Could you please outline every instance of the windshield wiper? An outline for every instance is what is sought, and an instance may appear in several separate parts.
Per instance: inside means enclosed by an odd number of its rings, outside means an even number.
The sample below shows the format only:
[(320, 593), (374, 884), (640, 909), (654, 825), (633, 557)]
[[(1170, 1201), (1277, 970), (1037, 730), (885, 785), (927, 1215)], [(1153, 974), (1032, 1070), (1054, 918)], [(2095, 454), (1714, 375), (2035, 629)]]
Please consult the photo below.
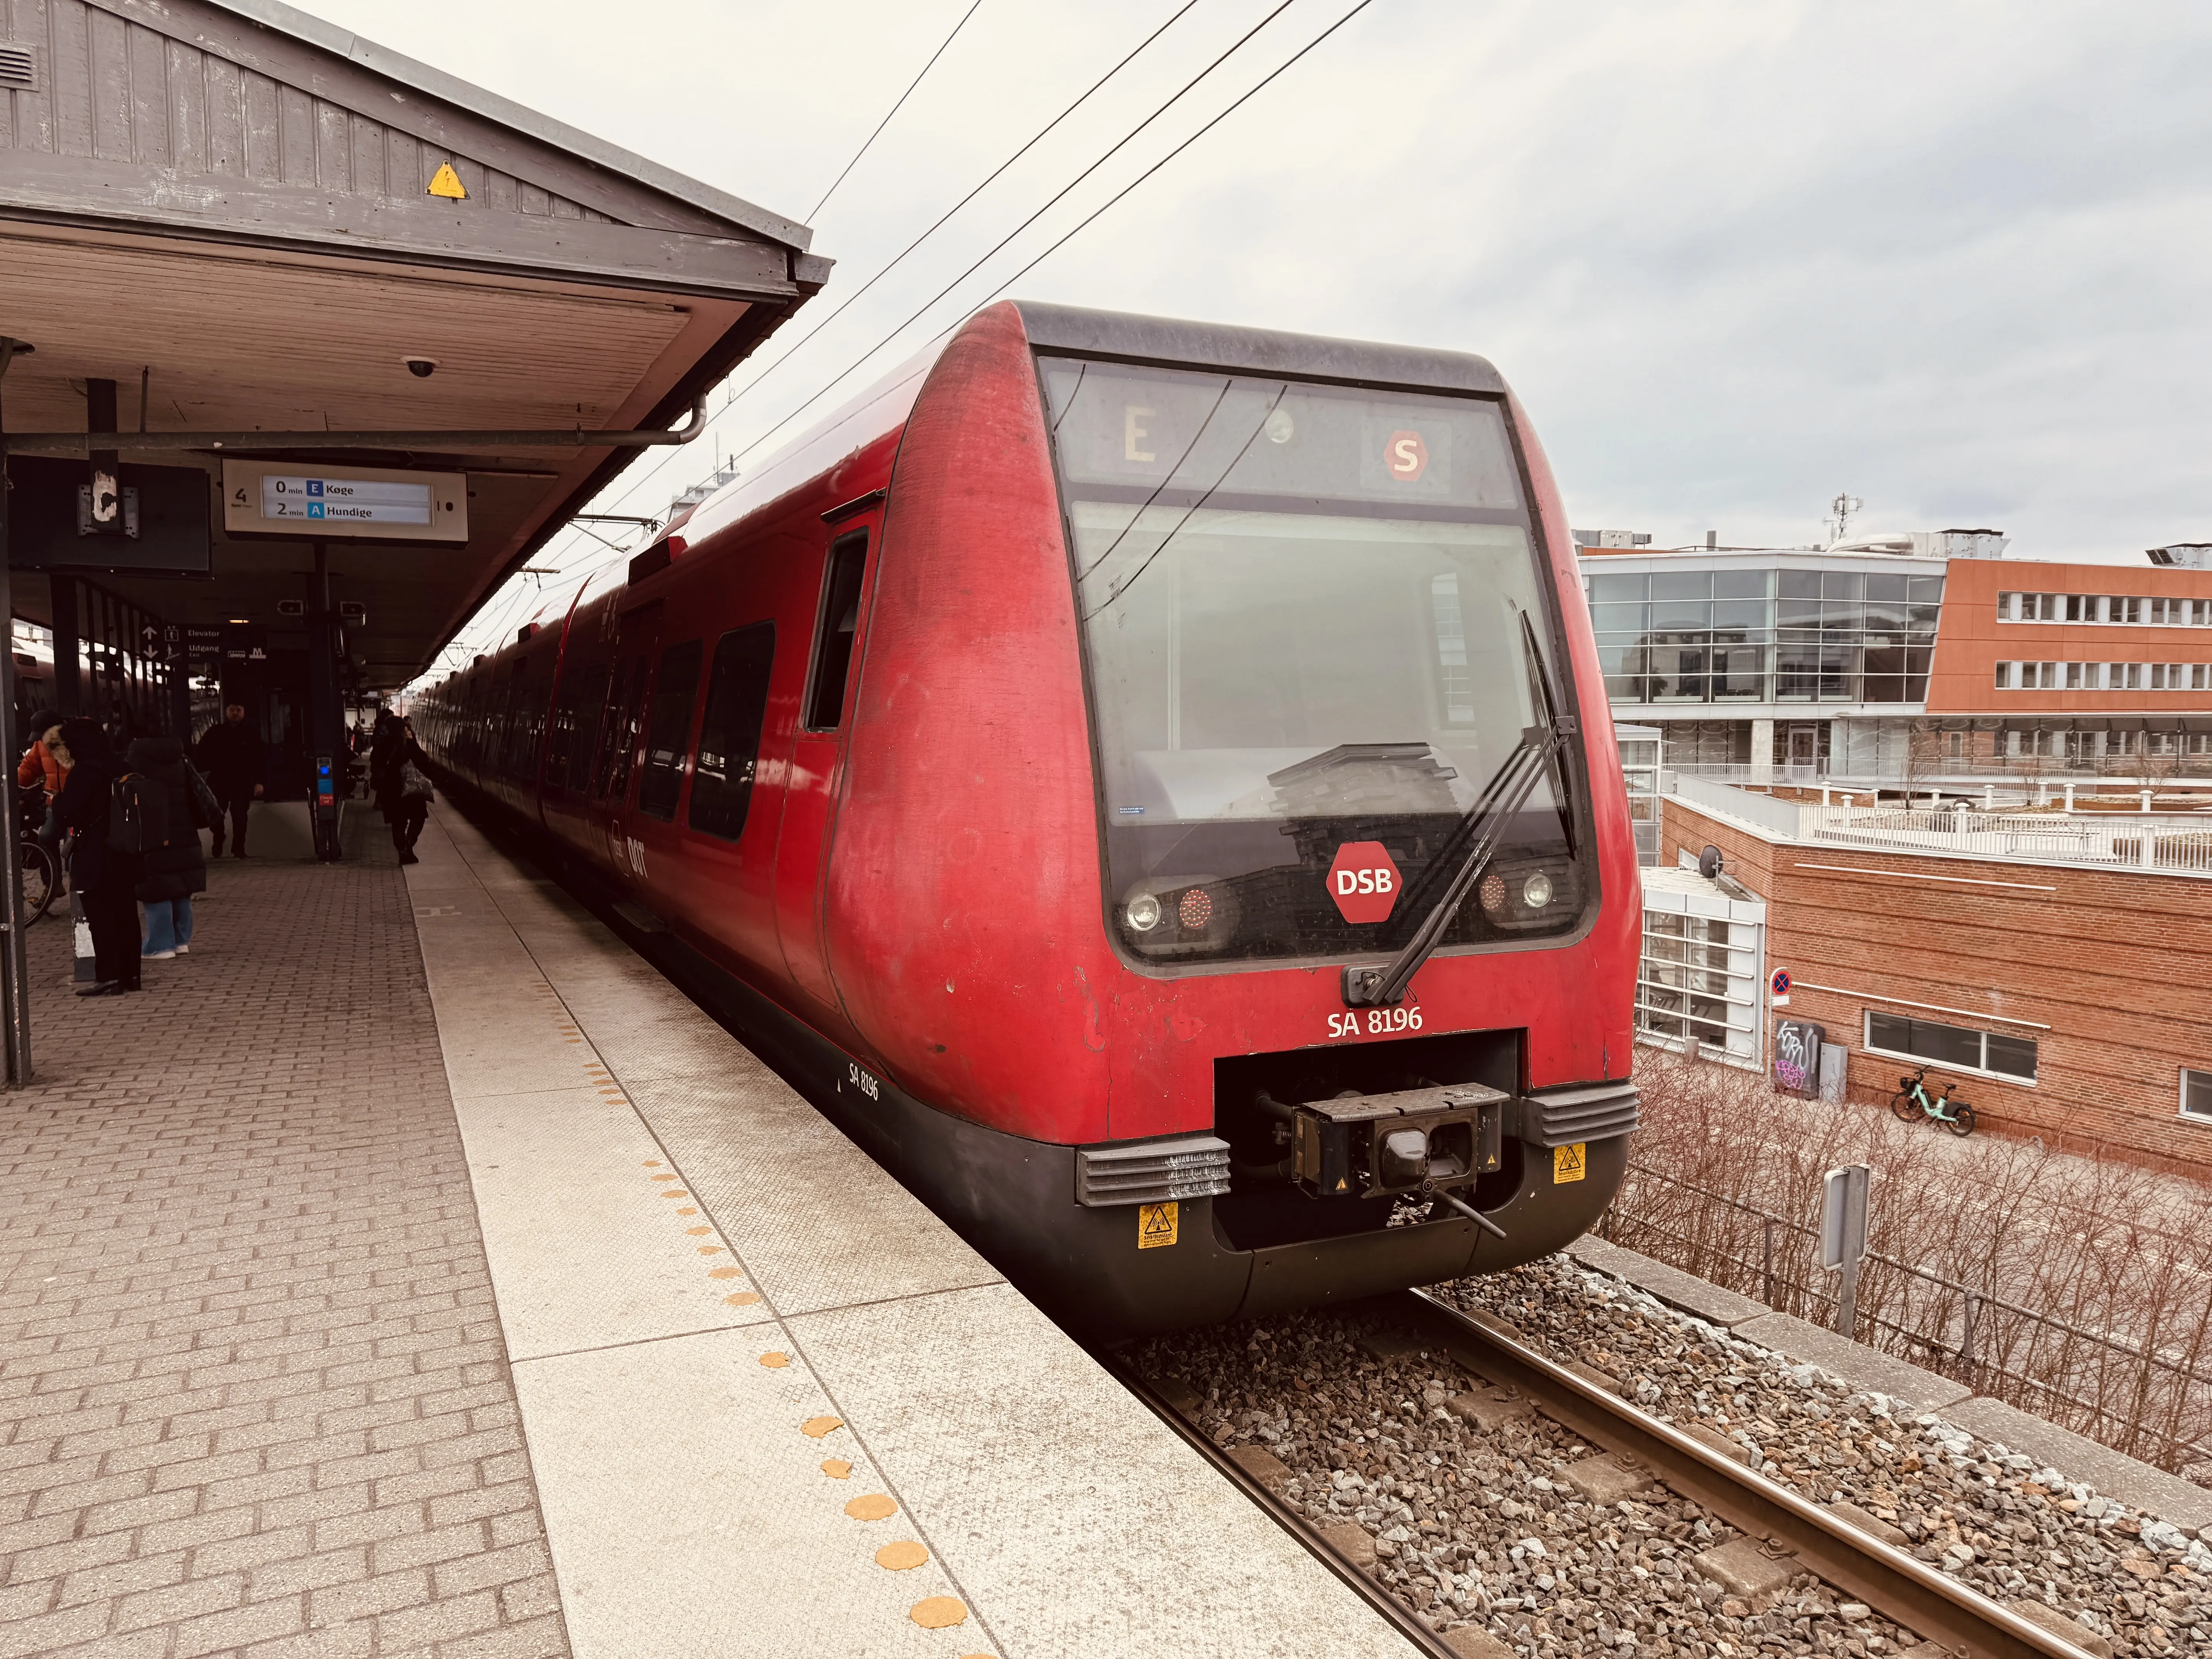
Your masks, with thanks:
[(1382, 967), (1348, 966), (1343, 970), (1342, 995), (1346, 1006), (1355, 1008), (1394, 1006), (1401, 1001), (1412, 977), (1437, 946), (1456, 912), (1480, 880), (1509, 823), (1547, 774), (1553, 777), (1572, 852), (1571, 813), (1565, 793), (1566, 744), (1578, 728), (1575, 716), (1559, 713), (1551, 683), (1527, 612), (1521, 617), (1524, 652), (1539, 723), (1524, 730), (1520, 742), (1462, 820), (1453, 838), (1473, 837), (1449, 885), (1399, 953)]

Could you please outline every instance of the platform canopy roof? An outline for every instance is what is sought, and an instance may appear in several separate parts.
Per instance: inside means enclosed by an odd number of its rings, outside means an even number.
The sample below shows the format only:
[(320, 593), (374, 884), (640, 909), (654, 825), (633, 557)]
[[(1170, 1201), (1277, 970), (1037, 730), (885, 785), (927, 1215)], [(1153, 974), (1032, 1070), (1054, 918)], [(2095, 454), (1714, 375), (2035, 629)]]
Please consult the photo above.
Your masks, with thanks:
[[(34, 435), (86, 433), (88, 380), (117, 382), (123, 463), (201, 467), (215, 488), (224, 457), (466, 472), (469, 493), (465, 546), (328, 544), (334, 599), (360, 601), (368, 618), (345, 641), (360, 685), (387, 689), (411, 679), (507, 577), (643, 449), (574, 435), (683, 427), (698, 399), (828, 278), (804, 227), (270, 0), (21, 0), (0, 12), (0, 333), (29, 343), (0, 381), (0, 411), (10, 449), (73, 453)], [(211, 579), (99, 578), (102, 585), (172, 623), (278, 622), (277, 601), (300, 599), (313, 554), (307, 543), (226, 537), (217, 510)], [(36, 617), (42, 582), (18, 581), (17, 610)], [(435, 363), (419, 379), (406, 359)]]

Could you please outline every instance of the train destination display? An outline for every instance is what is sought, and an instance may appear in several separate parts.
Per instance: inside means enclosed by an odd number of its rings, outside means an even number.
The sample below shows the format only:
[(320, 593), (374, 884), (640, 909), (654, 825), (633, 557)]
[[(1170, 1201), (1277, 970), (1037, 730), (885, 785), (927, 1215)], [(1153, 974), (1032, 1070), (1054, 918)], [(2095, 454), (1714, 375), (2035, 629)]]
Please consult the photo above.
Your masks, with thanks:
[(312, 469), (294, 462), (225, 459), (223, 493), (226, 532), (324, 538), (457, 543), (467, 538), (467, 478), (464, 474), (315, 465)]

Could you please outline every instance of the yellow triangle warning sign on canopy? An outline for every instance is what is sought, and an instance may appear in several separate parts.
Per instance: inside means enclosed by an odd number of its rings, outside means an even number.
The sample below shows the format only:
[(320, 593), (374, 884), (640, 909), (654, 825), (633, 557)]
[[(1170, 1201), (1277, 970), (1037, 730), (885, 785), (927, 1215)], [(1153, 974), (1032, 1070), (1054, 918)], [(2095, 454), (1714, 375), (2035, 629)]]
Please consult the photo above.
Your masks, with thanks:
[(466, 199), (467, 191), (449, 161), (441, 165), (427, 188), (427, 194), (455, 200)]

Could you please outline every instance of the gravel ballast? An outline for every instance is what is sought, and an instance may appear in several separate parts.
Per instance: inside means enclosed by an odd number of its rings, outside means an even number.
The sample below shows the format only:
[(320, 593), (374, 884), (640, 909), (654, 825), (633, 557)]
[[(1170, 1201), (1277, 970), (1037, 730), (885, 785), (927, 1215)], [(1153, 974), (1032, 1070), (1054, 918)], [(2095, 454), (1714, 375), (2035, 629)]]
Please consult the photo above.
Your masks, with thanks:
[[(1219, 1445), (1263, 1447), (1289, 1471), (1278, 1490), (1320, 1528), (1358, 1527), (1373, 1542), (1376, 1578), (1446, 1636), (1478, 1630), (1526, 1655), (1894, 1654), (1919, 1639), (1803, 1572), (1764, 1566), (1751, 1541), (1661, 1486), (1621, 1497), (1619, 1466), (1553, 1421), (1462, 1372), (1441, 1353), (1401, 1352), (1358, 1310), (1304, 1315), (1180, 1334), (1133, 1347), (1127, 1357)], [(1438, 1288), (1451, 1304), (1505, 1320), (1548, 1357), (1604, 1372), (1645, 1411), (1726, 1438), (1749, 1462), (1818, 1502), (1851, 1504), (1903, 1536), (1901, 1547), (1999, 1601), (2040, 1603), (2123, 1656), (2212, 1650), (2212, 1551), (2185, 1532), (1903, 1402), (1864, 1391), (1675, 1310), (1635, 1288), (1559, 1258)]]

